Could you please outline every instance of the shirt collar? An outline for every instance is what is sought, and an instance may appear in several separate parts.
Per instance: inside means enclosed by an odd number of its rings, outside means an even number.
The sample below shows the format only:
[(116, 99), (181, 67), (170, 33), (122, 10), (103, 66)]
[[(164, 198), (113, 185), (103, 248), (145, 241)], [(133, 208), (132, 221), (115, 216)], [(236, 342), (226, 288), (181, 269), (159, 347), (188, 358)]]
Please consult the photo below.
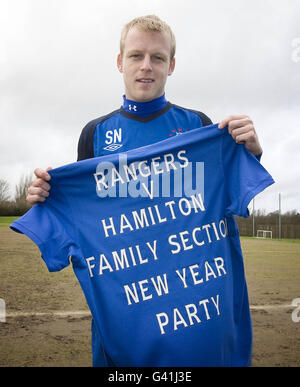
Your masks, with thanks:
[(130, 113), (142, 116), (147, 116), (152, 114), (160, 110), (167, 105), (167, 101), (164, 93), (162, 96), (151, 101), (147, 102), (138, 102), (127, 99), (125, 95), (123, 95), (123, 104), (122, 106), (124, 110)]

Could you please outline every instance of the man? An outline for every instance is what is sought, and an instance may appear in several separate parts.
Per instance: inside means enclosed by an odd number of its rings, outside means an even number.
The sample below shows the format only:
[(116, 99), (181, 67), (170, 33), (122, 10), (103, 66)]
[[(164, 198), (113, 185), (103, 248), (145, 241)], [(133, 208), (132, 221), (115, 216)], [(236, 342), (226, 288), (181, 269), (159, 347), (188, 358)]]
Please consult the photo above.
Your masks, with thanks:
[[(89, 122), (83, 130), (78, 145), (78, 161), (115, 152), (128, 150), (160, 141), (174, 135), (190, 130), (212, 124), (211, 120), (204, 114), (186, 109), (170, 104), (165, 98), (165, 87), (167, 79), (174, 72), (175, 64), (175, 37), (169, 26), (154, 15), (137, 18), (128, 23), (123, 29), (120, 44), (120, 52), (117, 58), (117, 65), (119, 70), (123, 75), (125, 91), (123, 106), (119, 109), (103, 117)], [(246, 148), (259, 159), (262, 151), (252, 120), (246, 115), (231, 115), (220, 122), (219, 129), (224, 129), (228, 124), (228, 131), (238, 144), (245, 143)], [(49, 195), (50, 185), (50, 176), (47, 172), (51, 167), (46, 170), (38, 168), (34, 171), (36, 176), (28, 190), (27, 201), (33, 205), (39, 202), (44, 202)]]
[[(125, 93), (122, 108), (89, 122), (82, 131), (78, 146), (78, 161), (87, 160), (61, 167), (49, 172), (37, 169), (35, 178), (28, 191), (28, 201), (32, 204), (45, 201), (49, 194), (49, 181), (52, 174), (52, 193), (45, 204), (34, 207), (10, 226), (13, 230), (28, 235), (39, 247), (50, 272), (60, 270), (72, 262), (73, 269), (81, 285), (92, 313), (92, 338), (93, 364), (97, 366), (158, 366), (249, 365), (251, 361), (251, 319), (239, 237), (234, 215), (248, 216), (248, 202), (274, 181), (255, 157), (259, 159), (262, 151), (251, 120), (245, 115), (232, 115), (215, 126), (204, 113), (183, 108), (166, 101), (164, 84), (175, 68), (175, 39), (170, 27), (154, 15), (135, 19), (126, 25), (122, 32), (117, 65), (124, 78)], [(156, 195), (143, 181), (152, 167), (155, 175), (173, 176), (177, 187), (194, 179), (187, 177), (178, 183), (175, 172), (200, 161), (200, 170), (192, 171), (205, 186), (205, 198), (201, 187), (197, 187), (198, 196), (192, 195), (178, 198), (170, 187), (169, 196)], [(144, 187), (147, 196), (121, 195), (115, 200), (107, 195), (101, 196), (103, 188), (115, 188), (118, 181), (128, 192)], [(105, 183), (106, 163), (113, 165), (110, 185)]]

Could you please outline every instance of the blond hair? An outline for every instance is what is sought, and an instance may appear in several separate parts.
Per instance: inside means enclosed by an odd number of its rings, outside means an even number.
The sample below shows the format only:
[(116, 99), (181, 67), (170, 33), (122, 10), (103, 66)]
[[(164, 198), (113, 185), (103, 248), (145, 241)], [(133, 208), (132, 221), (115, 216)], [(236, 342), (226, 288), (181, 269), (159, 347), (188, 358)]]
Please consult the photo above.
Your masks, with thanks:
[(124, 45), (126, 37), (130, 29), (136, 26), (140, 28), (145, 31), (149, 31), (166, 32), (170, 37), (171, 41), (171, 45), (170, 60), (174, 59), (176, 48), (176, 43), (175, 36), (168, 24), (155, 15), (148, 15), (146, 16), (138, 17), (134, 19), (125, 25), (123, 29), (121, 34), (120, 45), (120, 53), (122, 57), (124, 50)]

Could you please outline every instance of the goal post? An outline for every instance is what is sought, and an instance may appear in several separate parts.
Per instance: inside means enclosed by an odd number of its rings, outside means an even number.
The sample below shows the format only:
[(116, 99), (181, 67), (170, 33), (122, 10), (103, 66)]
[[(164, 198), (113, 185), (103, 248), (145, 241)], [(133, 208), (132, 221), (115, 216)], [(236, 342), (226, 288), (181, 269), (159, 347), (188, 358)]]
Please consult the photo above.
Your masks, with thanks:
[(268, 230), (257, 230), (257, 236), (255, 237), (260, 238), (265, 238), (265, 239), (267, 238), (272, 239), (272, 231)]

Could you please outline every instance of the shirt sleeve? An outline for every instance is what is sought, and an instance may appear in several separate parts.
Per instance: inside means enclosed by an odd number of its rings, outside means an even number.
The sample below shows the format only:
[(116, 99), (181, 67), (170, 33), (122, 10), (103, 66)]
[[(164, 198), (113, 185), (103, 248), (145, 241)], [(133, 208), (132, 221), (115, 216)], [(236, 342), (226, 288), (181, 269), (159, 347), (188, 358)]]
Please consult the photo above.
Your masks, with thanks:
[(236, 144), (231, 135), (229, 134), (227, 128), (222, 138), (222, 160), (226, 198), (226, 215), (231, 215), (233, 214), (244, 217), (249, 217), (248, 205), (253, 198), (274, 182), (272, 177), (251, 152), (247, 150), (244, 144)]
[(77, 161), (85, 160), (86, 159), (93, 158), (94, 156), (94, 139), (95, 125), (93, 125), (93, 121), (92, 121), (85, 126), (82, 131), (78, 142), (77, 153)]
[[(63, 217), (63, 212), (64, 208), (62, 203), (58, 203), (49, 196), (44, 203), (36, 204), (23, 216), (12, 223), (10, 227), (13, 231), (24, 234), (32, 240), (38, 247), (49, 271), (51, 272), (60, 270), (69, 265), (70, 256), (75, 255), (76, 246), (70, 235), (72, 225), (67, 216)], [(50, 196), (55, 196), (52, 191)], [(65, 216), (68, 209), (65, 208)]]

